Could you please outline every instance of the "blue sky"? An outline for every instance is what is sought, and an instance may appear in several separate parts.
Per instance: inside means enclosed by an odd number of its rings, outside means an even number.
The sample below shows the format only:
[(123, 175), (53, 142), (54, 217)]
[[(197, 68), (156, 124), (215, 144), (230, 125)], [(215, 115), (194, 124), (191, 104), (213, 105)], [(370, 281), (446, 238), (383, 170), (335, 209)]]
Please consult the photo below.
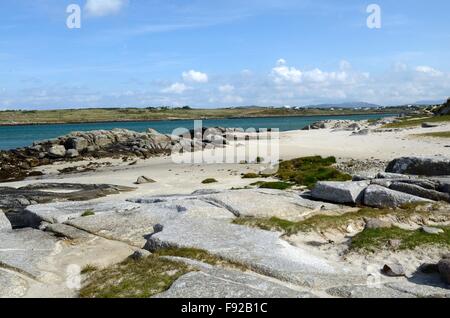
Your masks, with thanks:
[[(386, 105), (447, 98), (450, 93), (450, 28), (448, 22), (450, 4), (448, 0), (413, 1), (401, 0), (366, 1), (354, 0), (69, 0), (2, 0), (0, 6), (0, 109), (40, 109), (73, 107), (187, 105), (198, 107), (217, 107), (243, 105), (302, 105), (333, 102), (364, 101)], [(381, 7), (382, 29), (368, 29), (366, 22), (368, 15), (365, 8), (373, 2)], [(81, 8), (81, 29), (68, 29), (66, 7), (77, 3)]]

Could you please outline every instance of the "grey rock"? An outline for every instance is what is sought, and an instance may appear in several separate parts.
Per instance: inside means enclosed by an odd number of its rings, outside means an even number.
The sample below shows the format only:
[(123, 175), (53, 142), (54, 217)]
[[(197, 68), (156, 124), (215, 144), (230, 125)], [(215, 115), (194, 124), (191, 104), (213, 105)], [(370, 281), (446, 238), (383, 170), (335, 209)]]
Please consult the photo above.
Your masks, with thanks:
[(93, 236), (86, 232), (65, 224), (47, 224), (49, 225), (45, 226), (45, 231), (50, 232), (56, 235), (56, 236), (63, 237), (73, 240), (81, 240), (88, 239)]
[(368, 129), (363, 129), (356, 131), (352, 133), (352, 135), (359, 136), (363, 136), (368, 135), (370, 134), (370, 130)]
[(6, 231), (0, 231), (0, 240), (1, 244), (0, 255), (0, 263), (16, 271), (34, 278), (38, 277), (43, 272), (39, 265), (44, 259), (50, 256), (54, 253), (57, 246), (57, 239), (47, 233), (38, 230), (30, 229), (20, 229), (22, 230)]
[(422, 128), (434, 128), (439, 126), (438, 124), (426, 123), (426, 122), (421, 124)]
[(9, 230), (13, 229), (12, 228), (11, 224), (9, 220), (0, 208), (0, 231)]
[(0, 298), (19, 298), (25, 295), (27, 291), (29, 286), (26, 280), (15, 274), (10, 272), (4, 271), (0, 269)]
[(450, 202), (450, 194), (439, 192), (434, 190), (426, 189), (418, 185), (400, 182), (393, 182), (389, 187), (390, 189), (401, 192), (424, 198), (429, 199), (435, 201), (443, 201)]
[(377, 229), (390, 228), (392, 227), (392, 223), (378, 219), (367, 219), (366, 222), (365, 228), (368, 229)]
[(161, 294), (155, 296), (154, 298), (236, 298), (242, 299), (255, 298), (314, 298), (314, 295), (308, 292), (295, 290), (276, 282), (271, 281), (263, 276), (226, 269), (210, 267), (211, 268), (202, 268), (201, 271), (191, 272), (181, 277), (173, 284), (169, 290)]
[(130, 258), (137, 261), (137, 260), (141, 260), (146, 258), (152, 254), (149, 251), (141, 249), (140, 249), (136, 251), (128, 258)]
[(363, 286), (351, 285), (349, 286), (343, 286), (331, 288), (327, 290), (327, 293), (331, 295), (336, 297), (347, 298), (417, 298), (412, 294), (393, 289), (383, 285), (377, 286)]
[(185, 216), (177, 218), (166, 223), (162, 232), (151, 235), (145, 248), (151, 251), (169, 247), (194, 248), (202, 249), (225, 259), (243, 264), (261, 273), (282, 280), (310, 287), (317, 285), (327, 285), (335, 283), (337, 279), (355, 279), (362, 280), (363, 276), (357, 275), (355, 269), (347, 271), (345, 267), (333, 265), (322, 258), (316, 256), (304, 249), (292, 246), (280, 238), (281, 233), (270, 232), (227, 223), (220, 220), (190, 218)]
[(419, 267), (419, 271), (426, 274), (439, 273), (439, 268), (437, 264), (425, 263)]
[(414, 296), (420, 298), (450, 298), (450, 290), (444, 286), (438, 286), (441, 284), (426, 285), (428, 284), (417, 284), (412, 282), (404, 281), (399, 282), (390, 282), (385, 284), (385, 286), (400, 292), (406, 293)]
[(364, 204), (368, 206), (382, 208), (392, 208), (399, 207), (406, 204), (413, 203), (429, 202), (433, 202), (433, 201), (419, 197), (392, 190), (376, 185), (370, 185), (366, 190), (364, 194)]
[(137, 185), (143, 184), (156, 183), (156, 181), (150, 178), (143, 176), (142, 176), (138, 178), (135, 184), (139, 184)]
[(427, 226), (424, 226), (420, 229), (424, 232), (428, 234), (437, 235), (445, 232), (441, 229), (440, 228), (436, 228)]
[(66, 151), (66, 157), (71, 158), (75, 158), (80, 156), (79, 152), (77, 150), (73, 149), (70, 149)]
[(392, 239), (388, 241), (389, 245), (393, 248), (395, 249), (399, 248), (402, 242), (402, 240), (396, 239)]
[(85, 138), (81, 137), (70, 137), (72, 138), (68, 138), (65, 144), (65, 147), (70, 150), (71, 149), (76, 150), (79, 152), (83, 151), (87, 149), (89, 145), (88, 141)]
[(448, 284), (450, 284), (450, 259), (446, 258), (448, 259), (442, 259), (438, 264), (438, 268), (443, 281)]
[(387, 264), (383, 267), (382, 271), (386, 276), (395, 277), (401, 277), (405, 276), (405, 271), (402, 265), (400, 264)]
[(396, 173), (416, 175), (433, 176), (437, 176), (450, 175), (450, 158), (444, 157), (405, 157), (396, 159), (389, 163), (386, 172), (391, 172)]
[(56, 158), (61, 158), (65, 156), (66, 154), (66, 150), (64, 146), (60, 145), (54, 145), (56, 146), (52, 146), (48, 151), (49, 156)]
[(362, 202), (363, 194), (369, 183), (365, 181), (361, 181), (359, 182), (318, 182), (311, 192), (311, 196), (316, 199), (322, 200), (335, 203), (346, 203), (353, 204)]

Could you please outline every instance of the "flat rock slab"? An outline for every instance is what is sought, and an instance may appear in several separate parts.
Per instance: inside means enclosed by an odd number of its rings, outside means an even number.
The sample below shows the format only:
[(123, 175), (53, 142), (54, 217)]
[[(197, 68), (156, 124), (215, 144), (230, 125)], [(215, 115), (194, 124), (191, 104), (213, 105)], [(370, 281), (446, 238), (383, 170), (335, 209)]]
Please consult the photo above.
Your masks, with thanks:
[(425, 298), (429, 297), (434, 298), (450, 298), (450, 289), (446, 288), (444, 284), (441, 284), (441, 286), (434, 286), (422, 284), (418, 284), (406, 281), (407, 282), (398, 282), (386, 283), (385, 285), (390, 288), (395, 290), (413, 295), (420, 298)]
[(87, 211), (91, 211), (97, 214), (133, 211), (140, 208), (140, 205), (120, 200), (110, 200), (112, 201), (76, 202), (63, 202), (35, 205), (27, 207), (26, 211), (31, 214), (36, 216), (43, 221), (50, 223), (63, 223), (71, 219), (79, 218)]
[(319, 210), (336, 210), (340, 208), (339, 206), (322, 202), (317, 202), (303, 198), (299, 194), (276, 190), (267, 190), (259, 189), (257, 190), (244, 190), (226, 191), (215, 194), (207, 195), (202, 198), (226, 208), (232, 212), (237, 216), (242, 217), (257, 217), (261, 218), (268, 217), (276, 217), (293, 221), (303, 219), (312, 213)]
[(242, 299), (251, 298), (315, 298), (313, 294), (306, 292), (297, 291), (282, 285), (271, 282), (258, 276), (240, 272), (218, 268), (214, 268), (206, 271), (192, 272), (182, 276), (173, 284), (169, 290), (156, 296), (155, 298), (238, 298)]
[(323, 200), (330, 202), (346, 204), (352, 204), (361, 203), (363, 195), (364, 190), (368, 187), (369, 183), (368, 181), (355, 181), (351, 182), (318, 182), (314, 188), (311, 192), (311, 196), (316, 199)]
[(258, 272), (278, 279), (310, 287), (320, 284), (332, 284), (335, 279), (342, 280), (344, 275), (350, 280), (350, 274), (343, 269), (341, 265), (334, 265), (306, 250), (291, 245), (280, 238), (280, 233), (265, 231), (227, 223), (219, 220), (204, 219), (181, 217), (165, 223), (162, 232), (156, 233), (149, 238), (146, 248), (151, 251), (169, 247), (192, 248), (202, 249), (220, 257), (246, 265)]
[(6, 267), (34, 278), (38, 277), (42, 272), (39, 265), (45, 258), (51, 256), (57, 246), (57, 239), (46, 233), (38, 230), (30, 229), (21, 229), (23, 230), (9, 231), (0, 231), (0, 266)]
[(141, 248), (146, 244), (146, 236), (151, 235), (154, 231), (155, 225), (159, 223), (160, 219), (140, 210), (138, 211), (132, 211), (128, 212), (103, 214), (78, 218), (67, 221), (66, 224), (76, 228), (107, 239), (119, 241)]
[(369, 287), (371, 286), (363, 285), (358, 286), (356, 285), (350, 285), (348, 286), (343, 286), (331, 288), (327, 290), (328, 294), (335, 297), (346, 298), (415, 298), (417, 297), (409, 293), (390, 288), (384, 285)]
[(364, 204), (368, 206), (380, 208), (392, 208), (399, 207), (406, 204), (413, 203), (422, 203), (420, 202), (428, 203), (433, 201), (419, 197), (404, 193), (392, 190), (381, 186), (375, 185), (370, 185), (366, 190), (364, 194)]
[(91, 238), (93, 236), (88, 233), (84, 231), (68, 225), (62, 224), (49, 224), (45, 229), (46, 232), (50, 232), (56, 235), (57, 236), (62, 237), (73, 240), (87, 240)]
[(6, 271), (0, 269), (0, 298), (18, 298), (23, 297), (26, 293), (28, 289), (28, 284), (26, 280), (13, 273)]
[[(217, 191), (202, 190), (194, 192), (192, 195), (176, 196), (151, 197), (132, 200), (134, 202), (148, 204), (158, 202), (165, 202), (174, 204), (178, 201), (183, 201), (183, 205), (193, 201), (199, 210), (202, 206), (211, 209), (211, 205), (218, 209), (229, 212), (222, 218), (245, 217), (277, 217), (294, 221), (303, 219), (313, 213), (322, 210), (338, 210), (343, 207), (337, 205), (305, 199), (300, 194), (283, 191), (267, 189), (252, 189), (250, 190), (239, 190)], [(208, 216), (218, 219), (220, 214), (219, 212), (212, 209)], [(203, 214), (207, 211), (200, 211)], [(194, 207), (189, 208), (193, 211)]]

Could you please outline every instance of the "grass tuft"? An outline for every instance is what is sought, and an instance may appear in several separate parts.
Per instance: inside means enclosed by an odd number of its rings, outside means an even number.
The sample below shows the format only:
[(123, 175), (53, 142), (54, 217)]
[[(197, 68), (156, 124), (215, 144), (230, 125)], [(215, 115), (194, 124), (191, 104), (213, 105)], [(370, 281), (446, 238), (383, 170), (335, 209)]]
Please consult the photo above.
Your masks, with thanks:
[(447, 132), (440, 132), (428, 133), (420, 134), (412, 135), (418, 137), (423, 137), (440, 138), (450, 138), (450, 131), (445, 131)]
[(319, 156), (314, 156), (312, 157), (307, 157), (281, 162), (277, 176), (283, 181), (292, 182), (298, 185), (306, 186), (309, 188), (313, 188), (318, 181), (347, 181), (353, 178), (349, 175), (341, 172), (332, 166), (336, 163), (336, 158), (334, 157), (323, 158)]
[(397, 227), (392, 228), (374, 229), (367, 229), (352, 238), (350, 249), (352, 250), (370, 252), (374, 252), (382, 248), (389, 248), (389, 240), (398, 240), (401, 242), (398, 249), (403, 250), (410, 250), (423, 245), (429, 245), (450, 246), (450, 227), (442, 227), (445, 233), (439, 234), (428, 234), (419, 229), (414, 231), (401, 229)]
[(80, 290), (80, 298), (147, 298), (166, 291), (178, 278), (192, 270), (188, 265), (151, 255), (148, 257), (139, 261), (129, 259), (117, 265), (91, 273), (86, 285)]
[(84, 211), (81, 216), (82, 217), (94, 216), (95, 214), (95, 212), (91, 209)]
[(209, 178), (204, 180), (203, 179), (202, 184), (209, 184), (215, 183), (219, 182), (215, 179), (213, 178)]

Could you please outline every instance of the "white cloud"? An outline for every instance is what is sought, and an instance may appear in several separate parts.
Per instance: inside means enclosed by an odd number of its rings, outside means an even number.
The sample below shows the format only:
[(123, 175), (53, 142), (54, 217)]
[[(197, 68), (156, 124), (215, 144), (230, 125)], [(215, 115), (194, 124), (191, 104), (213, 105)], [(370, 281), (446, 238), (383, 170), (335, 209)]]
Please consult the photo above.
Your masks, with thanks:
[(272, 69), (272, 73), (275, 79), (275, 82), (280, 83), (285, 82), (300, 83), (302, 80), (303, 73), (299, 70), (293, 67), (286, 66), (286, 61), (282, 59), (281, 59), (277, 61), (277, 66)]
[(185, 91), (189, 89), (190, 88), (183, 83), (175, 83), (170, 86), (162, 90), (163, 93), (168, 93), (181, 94), (185, 92)]
[(227, 94), (232, 93), (235, 89), (236, 88), (232, 85), (228, 84), (224, 85), (219, 86), (219, 90), (221, 93), (225, 93)]
[(440, 76), (444, 74), (442, 72), (435, 69), (431, 67), (427, 66), (417, 66), (415, 70), (420, 73), (424, 73), (427, 74), (434, 76)]
[(187, 72), (183, 72), (182, 76), (185, 81), (199, 83), (206, 83), (209, 81), (208, 74), (193, 70), (191, 70)]
[(118, 13), (126, 4), (129, 0), (87, 0), (86, 4), (84, 8), (89, 15), (94, 16), (105, 16)]

